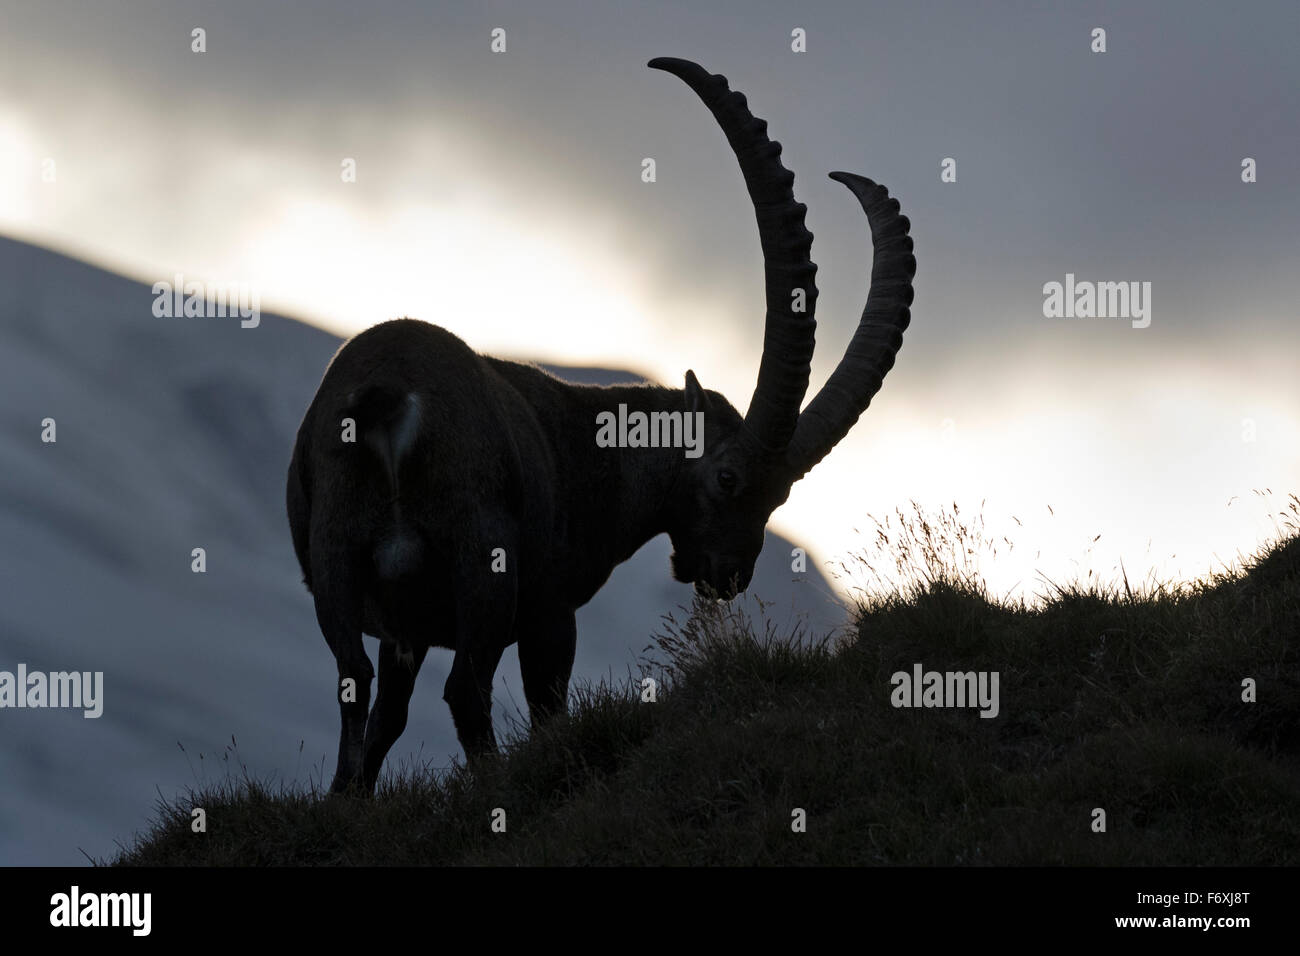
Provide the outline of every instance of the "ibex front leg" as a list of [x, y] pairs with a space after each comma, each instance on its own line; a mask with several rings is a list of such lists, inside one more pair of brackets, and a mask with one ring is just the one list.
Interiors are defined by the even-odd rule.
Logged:
[[517, 623], [518, 649], [524, 693], [529, 707], [531, 725], [535, 729], [554, 716], [565, 713], [568, 689], [576, 647], [576, 626], [574, 612], [563, 608], [554, 608], [532, 614]]
[[450, 707], [460, 743], [471, 765], [480, 758], [498, 751], [491, 716], [491, 692], [495, 670], [503, 651], [501, 648], [493, 649], [489, 643], [478, 643], [476, 647], [467, 646], [458, 650], [444, 689], [444, 698]]

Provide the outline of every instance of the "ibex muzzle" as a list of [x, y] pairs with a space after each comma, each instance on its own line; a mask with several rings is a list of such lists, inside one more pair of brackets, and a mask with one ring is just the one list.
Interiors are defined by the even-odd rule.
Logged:
[[[687, 371], [683, 390], [648, 385], [603, 387], [569, 385], [533, 366], [477, 355], [449, 331], [410, 318], [382, 323], [354, 337], [335, 355], [303, 420], [289, 470], [287, 504], [295, 549], [314, 599], [318, 623], [337, 661], [342, 728], [334, 789], [373, 788], [385, 756], [403, 730], [416, 674], [431, 645], [456, 651], [444, 693], [468, 758], [495, 750], [489, 693], [503, 649], [516, 642], [533, 726], [564, 709], [576, 642], [575, 610], [590, 600], [616, 566], [661, 532], [671, 536], [673, 576], [729, 599], [749, 584], [770, 513], [788, 498], [790, 488], [831, 450], [864, 411], [894, 362], [909, 320], [915, 264], [907, 219], [883, 187], [852, 173], [831, 173], [857, 196], [870, 222], [874, 251], [869, 297], [857, 330], [831, 378], [802, 412], [814, 345], [815, 272], [803, 206], [793, 199], [793, 176], [780, 162], [781, 149], [725, 80], [686, 60], [659, 58], [648, 64], [684, 79], [713, 113], [738, 160], [756, 212], [764, 261], [767, 305], [764, 344], [756, 388], [745, 416]], [[703, 453], [691, 458], [675, 447], [597, 443], [597, 421], [622, 405], [648, 416], [703, 413]], [[370, 708], [372, 667], [363, 647], [362, 633], [380, 638], [378, 691]]]

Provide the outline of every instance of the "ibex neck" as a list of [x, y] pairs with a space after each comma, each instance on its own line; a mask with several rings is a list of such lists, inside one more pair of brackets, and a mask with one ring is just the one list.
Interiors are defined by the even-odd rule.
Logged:
[[604, 537], [614, 563], [622, 562], [654, 536], [668, 531], [676, 504], [674, 494], [678, 480], [689, 455], [698, 457], [703, 442], [702, 425], [685, 411], [684, 391], [655, 386], [641, 385], [580, 389], [582, 401], [591, 425], [592, 481], [586, 490], [590, 497], [587, 506], [605, 525], [593, 530]]

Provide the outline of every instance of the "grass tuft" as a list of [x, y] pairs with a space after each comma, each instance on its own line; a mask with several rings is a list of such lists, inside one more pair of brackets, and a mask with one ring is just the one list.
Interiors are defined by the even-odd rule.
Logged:
[[[669, 618], [657, 639], [656, 701], [643, 702], [641, 678], [576, 688], [567, 716], [531, 735], [516, 729], [497, 760], [475, 771], [404, 768], [383, 778], [375, 800], [335, 797], [240, 776], [159, 803], [152, 826], [112, 862], [120, 865], [559, 864], [972, 864], [1199, 865], [1297, 864], [1300, 857], [1300, 503], [1291, 495], [1278, 541], [1236, 567], [1180, 587], [1149, 582], [1053, 586], [1034, 604], [992, 597], [975, 572], [974, 554], [1002, 546], [956, 512], [930, 517], [917, 511], [877, 527], [876, 550], [893, 556], [892, 567], [858, 567], [885, 586], [859, 593], [846, 634], [819, 636], [771, 624], [763, 611], [698, 599], [683, 622]], [[891, 675], [916, 663], [928, 670], [998, 671], [1001, 708], [996, 719], [981, 719], [974, 709], [897, 709], [890, 703]], [[191, 807], [207, 811], [208, 833], [191, 833]], [[490, 828], [494, 808], [506, 810], [507, 833]], [[1106, 812], [1106, 833], [1092, 832], [1093, 809]], [[797, 809], [807, 813], [806, 833], [791, 830]], [[1255, 681], [1255, 702], [1242, 701], [1245, 679]]]

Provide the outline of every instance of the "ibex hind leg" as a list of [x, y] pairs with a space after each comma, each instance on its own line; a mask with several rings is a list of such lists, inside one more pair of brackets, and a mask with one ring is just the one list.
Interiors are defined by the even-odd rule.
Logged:
[[408, 718], [409, 705], [418, 673], [428, 649], [424, 644], [404, 644], [405, 654], [395, 641], [381, 641], [379, 656], [377, 690], [374, 704], [366, 724], [363, 754], [363, 767], [364, 785], [367, 792], [373, 792], [386, 755], [405, 729]]
[[336, 561], [318, 561], [313, 564], [320, 571], [315, 582], [314, 598], [318, 624], [336, 660], [338, 677], [335, 694], [340, 706], [341, 726], [337, 768], [330, 792], [339, 793], [355, 787], [361, 772], [364, 738], [374, 670], [362, 644], [362, 612], [360, 576], [352, 573], [344, 563]]
[[511, 642], [516, 616], [518, 539], [513, 523], [507, 519], [480, 518], [475, 542], [461, 552], [455, 568], [454, 625], [455, 658], [444, 689], [444, 698], [450, 707], [460, 741], [469, 763], [498, 750], [491, 718], [491, 693], [494, 675], [505, 647]]

